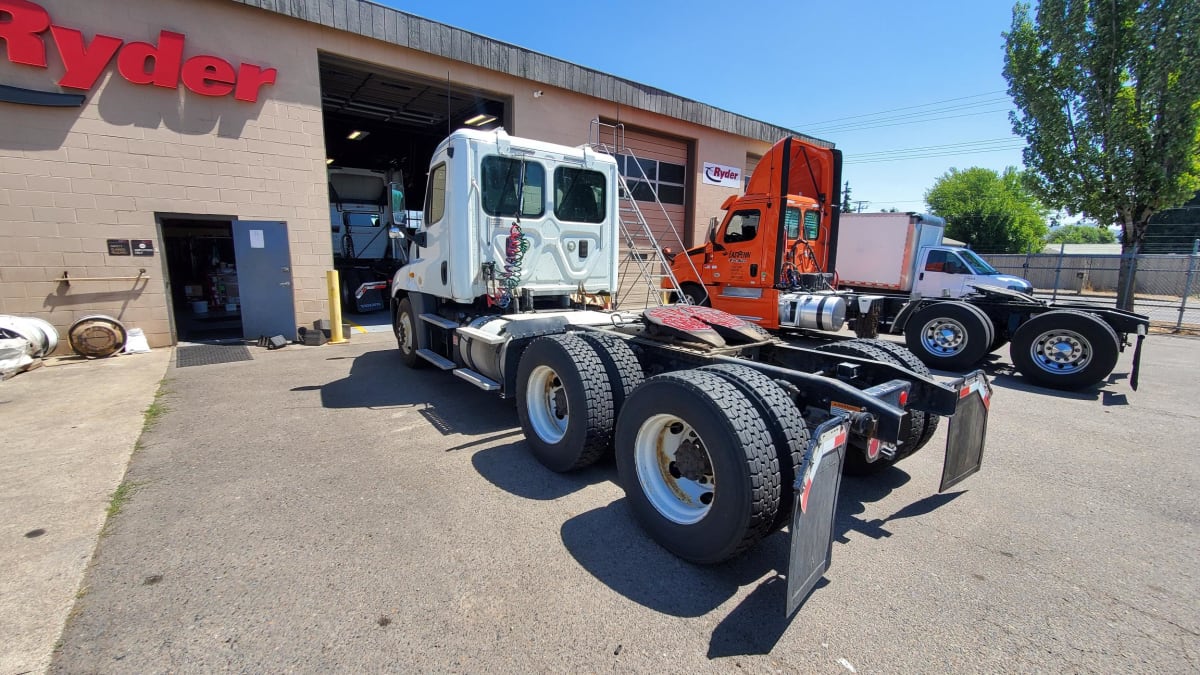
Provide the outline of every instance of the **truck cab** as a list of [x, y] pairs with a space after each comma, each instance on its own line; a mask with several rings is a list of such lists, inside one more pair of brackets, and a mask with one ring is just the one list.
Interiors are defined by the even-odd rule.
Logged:
[[1002, 274], [972, 251], [961, 247], [933, 246], [922, 250], [919, 255], [912, 293], [927, 297], [939, 297], [958, 298], [973, 292], [974, 287], [979, 285], [996, 286], [1026, 294], [1033, 293], [1033, 285], [1024, 278]]

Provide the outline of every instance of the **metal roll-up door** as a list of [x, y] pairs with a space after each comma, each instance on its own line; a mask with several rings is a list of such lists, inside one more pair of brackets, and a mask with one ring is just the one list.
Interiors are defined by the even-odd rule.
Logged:
[[745, 168], [742, 177], [742, 191], [745, 192], [745, 188], [748, 183], [750, 177], [753, 173], [758, 164], [762, 156], [753, 154], [747, 153], [745, 163]]
[[[686, 205], [691, 187], [689, 179], [693, 172], [689, 162], [688, 141], [640, 130], [633, 130], [626, 128], [618, 163], [650, 227], [663, 246], [679, 247], [670, 231], [667, 218], [686, 243], [689, 230]], [[663, 208], [653, 202], [656, 191]], [[641, 171], [633, 162], [633, 157], [641, 167]]]

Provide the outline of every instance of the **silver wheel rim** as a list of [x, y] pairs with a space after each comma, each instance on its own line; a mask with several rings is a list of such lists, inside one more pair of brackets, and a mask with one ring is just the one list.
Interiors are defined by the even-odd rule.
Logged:
[[411, 322], [411, 318], [409, 312], [401, 312], [397, 322], [397, 336], [403, 352], [410, 353], [413, 351], [413, 336], [409, 328]]
[[705, 445], [691, 425], [672, 415], [658, 414], [647, 419], [639, 429], [634, 443], [635, 465], [642, 492], [650, 503], [662, 516], [675, 523], [686, 525], [693, 524], [703, 519], [711, 508], [716, 489], [711, 458]]
[[931, 354], [942, 357], [947, 357], [956, 355], [963, 351], [968, 342], [968, 335], [964, 326], [956, 320], [945, 317], [938, 317], [926, 323], [922, 330], [921, 337], [922, 346]]
[[559, 375], [549, 366], [539, 365], [531, 372], [526, 389], [526, 408], [531, 425], [540, 439], [549, 444], [559, 443], [565, 435], [569, 421], [569, 411], [565, 388]]
[[1077, 373], [1092, 362], [1093, 351], [1089, 341], [1082, 335], [1074, 331], [1063, 329], [1054, 329], [1040, 334], [1031, 345], [1030, 352], [1033, 362], [1044, 371], [1058, 375]]

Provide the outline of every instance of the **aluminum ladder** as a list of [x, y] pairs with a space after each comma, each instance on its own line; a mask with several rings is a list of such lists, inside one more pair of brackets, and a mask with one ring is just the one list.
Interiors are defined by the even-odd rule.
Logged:
[[[692, 300], [683, 291], [660, 242], [660, 237], [656, 236], [628, 185], [625, 174], [629, 174], [629, 178], [650, 184], [641, 163], [625, 143], [623, 124], [607, 124], [595, 119], [590, 123], [589, 144], [593, 150], [614, 156], [623, 155], [634, 160], [624, 170], [618, 172], [618, 220], [626, 249], [621, 258], [618, 269], [619, 278], [617, 291], [614, 295], [614, 308], [619, 308], [630, 294], [626, 281], [628, 272], [637, 272], [633, 284], [644, 282], [648, 290], [647, 306], [651, 300], [659, 306], [667, 304], [667, 295], [672, 295], [680, 304], [692, 304]], [[686, 253], [686, 247], [681, 236], [658, 197], [657, 191], [651, 188], [654, 200], [667, 224], [667, 230], [659, 234], [665, 236], [667, 246], [676, 247], [677, 255], [684, 255], [696, 277], [701, 277]], [[608, 142], [606, 135], [611, 136], [612, 142]]]

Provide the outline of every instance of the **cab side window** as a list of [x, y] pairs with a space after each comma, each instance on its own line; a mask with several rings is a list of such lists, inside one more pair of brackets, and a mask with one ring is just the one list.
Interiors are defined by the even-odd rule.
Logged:
[[758, 210], [736, 211], [730, 218], [723, 234], [723, 243], [729, 243], [746, 242], [755, 239], [759, 228], [760, 214]]
[[968, 270], [958, 257], [958, 256], [951, 252], [940, 250], [934, 250], [928, 254], [924, 270], [930, 272], [941, 272], [951, 274], [964, 274]]
[[428, 182], [425, 204], [425, 221], [427, 225], [433, 225], [441, 220], [445, 212], [446, 196], [446, 181], [447, 167], [443, 162], [431, 170]]

